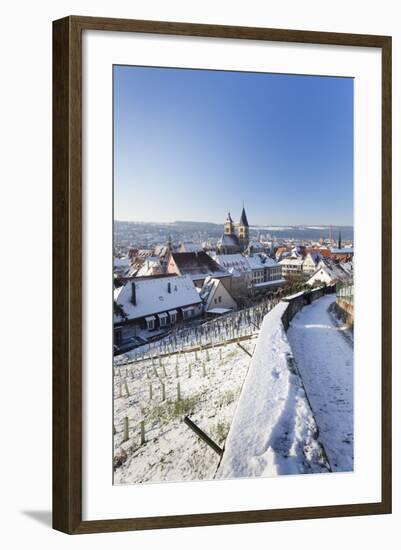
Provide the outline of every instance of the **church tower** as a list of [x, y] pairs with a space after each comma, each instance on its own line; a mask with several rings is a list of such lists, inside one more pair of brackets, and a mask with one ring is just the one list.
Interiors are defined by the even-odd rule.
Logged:
[[231, 217], [230, 212], [228, 212], [228, 215], [226, 220], [224, 224], [224, 234], [227, 235], [232, 235], [234, 232], [234, 226], [233, 221]]
[[248, 247], [249, 243], [249, 226], [245, 210], [245, 208], [243, 207], [239, 223], [238, 224], [238, 237], [240, 246], [243, 251]]

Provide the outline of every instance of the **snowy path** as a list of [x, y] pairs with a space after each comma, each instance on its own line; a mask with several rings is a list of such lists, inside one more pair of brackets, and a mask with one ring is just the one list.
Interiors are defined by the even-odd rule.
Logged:
[[353, 471], [353, 347], [341, 332], [345, 328], [334, 324], [333, 319], [328, 311], [329, 306], [335, 301], [335, 295], [327, 295], [301, 310], [292, 321], [287, 335], [313, 411], [320, 431], [319, 439], [323, 443], [333, 471]]
[[251, 477], [325, 472], [329, 469], [320, 444], [316, 438], [317, 432], [315, 420], [306, 398], [300, 378], [293, 369], [291, 361], [292, 354], [281, 319], [289, 304], [281, 302], [264, 318], [261, 330], [226, 443], [223, 457], [216, 478]]

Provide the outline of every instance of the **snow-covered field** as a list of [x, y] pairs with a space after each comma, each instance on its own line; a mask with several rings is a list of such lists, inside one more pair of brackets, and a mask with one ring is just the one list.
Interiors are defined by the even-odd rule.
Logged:
[[[224, 318], [167, 338], [126, 355], [115, 358], [114, 381], [114, 482], [118, 484], [169, 481], [211, 479], [215, 477], [269, 476], [287, 474], [353, 470], [353, 360], [352, 339], [344, 337], [345, 329], [328, 310], [335, 299], [335, 295], [327, 295], [304, 307], [294, 318], [286, 335], [280, 318], [288, 304], [281, 302], [272, 309], [272, 303]], [[191, 430], [182, 420], [187, 415], [225, 451], [222, 458]]]
[[[213, 479], [221, 457], [195, 434], [182, 420], [186, 414], [221, 447], [224, 443], [250, 361], [250, 356], [234, 342], [194, 352], [174, 353], [165, 357], [141, 360], [126, 366], [115, 367], [114, 386], [114, 482], [118, 484], [144, 482]], [[241, 340], [240, 344], [252, 354], [258, 336], [254, 334], [249, 339]], [[124, 442], [124, 417], [128, 417], [128, 440]], [[141, 444], [141, 421], [146, 442]]]
[[328, 309], [335, 300], [335, 295], [326, 295], [301, 310], [291, 322], [287, 335], [313, 411], [320, 431], [319, 438], [323, 444], [333, 471], [353, 471], [353, 354], [352, 339], [346, 337], [346, 327], [336, 322]]

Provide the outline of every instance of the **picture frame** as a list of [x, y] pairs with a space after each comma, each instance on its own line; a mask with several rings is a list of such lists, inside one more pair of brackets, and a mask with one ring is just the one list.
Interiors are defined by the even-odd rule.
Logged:
[[[261, 28], [70, 16], [53, 22], [53, 528], [65, 533], [74, 534], [263, 522], [380, 514], [391, 513], [391, 37], [383, 36]], [[82, 417], [85, 406], [82, 388], [83, 371], [82, 270], [82, 233], [84, 224], [82, 198], [83, 193], [82, 112], [83, 99], [82, 80], [82, 36], [84, 31], [122, 32], [169, 36], [212, 38], [270, 42], [371, 48], [381, 51], [382, 72], [381, 77], [382, 108], [381, 115], [381, 210], [382, 214], [381, 253], [381, 302], [382, 306], [381, 363], [381, 404], [381, 499], [375, 502], [268, 509], [263, 509], [157, 516], [84, 520], [82, 510], [83, 461], [82, 456]]]

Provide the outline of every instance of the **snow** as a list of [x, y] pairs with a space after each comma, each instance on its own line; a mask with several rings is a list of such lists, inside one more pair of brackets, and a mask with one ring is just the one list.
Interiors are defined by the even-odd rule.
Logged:
[[302, 386], [302, 382], [293, 365], [291, 351], [281, 319], [288, 306], [288, 303], [281, 302], [264, 318], [256, 347], [227, 439], [223, 457], [216, 477], [221, 478], [245, 477], [324, 472], [329, 470], [323, 450], [317, 439], [317, 427]]
[[149, 276], [162, 273], [162, 269], [161, 265], [160, 258], [151, 256], [146, 259], [143, 264], [136, 273], [136, 277]]
[[328, 309], [335, 300], [335, 295], [327, 295], [305, 307], [295, 316], [290, 325], [287, 335], [312, 408], [320, 431], [319, 437], [323, 444], [333, 471], [353, 471], [353, 351], [351, 339], [344, 337], [347, 333], [346, 328], [335, 321]]
[[247, 259], [249, 265], [252, 270], [257, 269], [259, 269], [267, 267], [279, 267], [279, 264], [274, 260], [265, 254], [258, 253], [251, 256], [248, 256]]
[[114, 268], [128, 268], [130, 264], [130, 259], [127, 257], [114, 257]]
[[196, 252], [203, 251], [203, 248], [201, 244], [192, 242], [184, 242], [182, 243], [181, 243], [179, 248], [179, 252]]
[[230, 312], [233, 310], [226, 308], [217, 307], [208, 310], [208, 313], [217, 314], [222, 315]]
[[322, 258], [318, 264], [317, 269], [309, 279], [306, 283], [312, 286], [317, 281], [323, 282], [328, 284], [335, 281], [350, 282], [352, 281], [352, 274], [353, 276], [352, 267], [348, 264], [344, 264], [340, 263], [338, 264], [332, 260], [328, 258]]
[[[190, 277], [186, 275], [184, 276], [177, 276], [143, 279], [134, 281], [136, 292], [136, 306], [131, 302], [132, 294], [131, 281], [119, 289], [115, 297], [117, 304], [121, 306], [129, 319], [134, 319], [143, 317], [154, 314], [195, 304], [200, 304], [201, 300]], [[115, 314], [115, 321], [121, 320], [119, 316]]]
[[259, 269], [267, 267], [279, 267], [279, 264], [265, 253], [255, 253], [251, 256], [245, 256], [239, 253], [233, 254], [215, 254], [211, 253], [210, 256], [221, 266], [226, 269], [233, 268], [240, 272], [248, 272], [255, 269]]
[[[221, 458], [182, 421], [186, 414], [220, 446], [223, 446], [251, 358], [235, 342], [195, 352], [177, 353], [163, 358], [145, 359], [128, 366], [114, 367], [114, 461], [114, 484], [213, 479]], [[251, 354], [255, 344], [255, 335], [240, 342]], [[125, 416], [129, 417], [129, 440], [123, 443]], [[140, 436], [140, 423], [143, 419], [146, 442], [141, 445]], [[177, 401], [177, 383], [180, 384], [181, 401]], [[162, 382], [165, 386], [165, 398], [162, 402]], [[125, 380], [128, 387], [129, 397], [126, 392]], [[152, 387], [152, 397], [150, 400], [150, 383]]]
[[[176, 327], [162, 339], [153, 342], [114, 357], [115, 364], [125, 364], [133, 360], [183, 350], [187, 350], [199, 345], [204, 346], [209, 344], [216, 345], [223, 343], [227, 340], [241, 338], [257, 333], [265, 315], [272, 309], [277, 302], [276, 298], [265, 300], [257, 305], [227, 314], [223, 316], [206, 321], [199, 319], [185, 323], [183, 327]], [[139, 331], [138, 335], [146, 337], [146, 333], [142, 334]]]
[[237, 271], [242, 273], [243, 272], [247, 273], [251, 271], [246, 257], [239, 253], [233, 254], [220, 254], [220, 255], [213, 253], [208, 254], [211, 256], [213, 260], [217, 262], [220, 266], [226, 269], [233, 268]]
[[353, 254], [354, 252], [353, 247], [345, 247], [343, 248], [333, 247], [329, 250], [334, 254]]
[[[281, 319], [289, 304], [282, 301], [272, 308], [272, 302], [252, 308], [247, 312], [236, 312], [189, 330], [188, 334], [176, 334], [115, 359], [114, 376], [114, 480], [115, 484], [281, 475], [353, 470], [353, 461], [352, 348], [344, 329], [328, 310], [335, 299], [334, 295], [327, 295], [304, 307], [294, 318], [286, 335]], [[183, 419], [186, 414], [225, 451], [222, 458], [188, 428]], [[129, 424], [129, 440], [123, 441], [125, 416]], [[142, 420], [146, 442], [141, 442], [141, 424]]]
[[279, 263], [279, 265], [284, 265], [284, 266], [288, 265], [301, 266], [303, 265], [303, 259], [293, 258], [288, 258], [281, 260]]
[[277, 280], [272, 280], [259, 283], [254, 283], [252, 286], [256, 288], [266, 287], [269, 286], [280, 285], [284, 283], [285, 283], [286, 280], [284, 279], [275, 279]]

